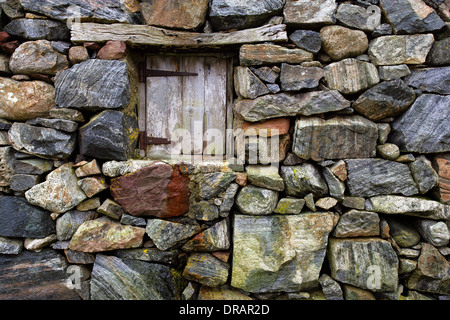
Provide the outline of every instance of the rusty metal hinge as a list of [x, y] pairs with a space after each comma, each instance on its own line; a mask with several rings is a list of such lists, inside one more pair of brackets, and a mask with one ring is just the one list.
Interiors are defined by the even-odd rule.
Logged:
[[139, 63], [139, 81], [141, 82], [145, 82], [147, 77], [162, 77], [183, 76], [198, 76], [198, 74], [197, 73], [187, 72], [171, 71], [165, 70], [147, 69], [145, 63]]
[[140, 148], [141, 150], [145, 150], [147, 145], [164, 144], [171, 144], [171, 142], [170, 140], [166, 138], [154, 137], [148, 137], [146, 131], [142, 131], [140, 132], [139, 133], [139, 142]]

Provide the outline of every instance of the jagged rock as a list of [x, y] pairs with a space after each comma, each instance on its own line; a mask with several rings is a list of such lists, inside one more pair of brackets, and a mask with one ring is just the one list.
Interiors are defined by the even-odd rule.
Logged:
[[400, 0], [395, 3], [388, 0], [380, 0], [380, 4], [388, 20], [394, 28], [396, 34], [407, 34], [431, 32], [439, 30], [445, 26], [444, 22], [431, 7], [428, 7], [422, 0]]
[[36, 74], [55, 75], [60, 71], [67, 69], [69, 67], [69, 63], [65, 55], [63, 55], [55, 51], [52, 47], [50, 41], [46, 40], [38, 40], [34, 41], [29, 41], [25, 42], [18, 47], [11, 56], [9, 65], [12, 73], [17, 74], [22, 74], [31, 75]]
[[182, 250], [189, 252], [191, 251], [200, 252], [211, 252], [224, 250], [228, 250], [230, 247], [230, 230], [227, 219], [223, 219], [215, 224], [209, 228], [201, 232], [196, 235], [190, 240], [183, 245]]
[[336, 19], [346, 26], [352, 28], [354, 28], [366, 31], [373, 31], [380, 25], [381, 15], [381, 10], [374, 10], [370, 7], [365, 9], [363, 6], [355, 5], [348, 3], [343, 3], [339, 5], [336, 14]]
[[402, 80], [398, 79], [393, 81], [385, 81], [371, 88], [363, 93], [352, 105], [354, 109], [372, 121], [377, 121], [389, 117], [397, 116], [403, 112], [415, 102], [416, 95], [413, 89], [409, 87]]
[[120, 177], [111, 180], [110, 187], [111, 193], [115, 200], [123, 207], [125, 211], [135, 216], [155, 216], [161, 218], [165, 218], [177, 216], [187, 213], [189, 209], [189, 198], [190, 194], [188, 186], [190, 180], [181, 174], [178, 167], [173, 168], [165, 163], [160, 162], [148, 166], [133, 173]]
[[338, 61], [347, 58], [356, 57], [362, 54], [367, 50], [369, 43], [367, 36], [363, 31], [350, 29], [342, 26], [335, 25], [331, 26], [325, 26], [320, 31], [320, 36], [322, 43], [322, 48], [326, 54], [336, 61]]
[[348, 58], [337, 62], [335, 62], [330, 64], [324, 68], [324, 78], [330, 89], [339, 91], [344, 94], [353, 94], [369, 88], [379, 83], [380, 81], [377, 68], [373, 64], [352, 58]]
[[339, 201], [334, 198], [330, 197], [323, 197], [325, 198], [320, 198], [315, 202], [315, 206], [323, 209], [328, 210], [335, 206], [337, 203]]
[[109, 186], [106, 181], [104, 177], [100, 176], [95, 176], [97, 177], [87, 177], [82, 179], [78, 181], [78, 184], [83, 191], [86, 195], [86, 196], [90, 198], [104, 190], [108, 189]]
[[415, 35], [405, 35], [385, 36], [379, 37], [371, 41], [369, 45], [368, 54], [372, 62], [376, 65], [389, 65], [412, 64], [420, 64], [424, 63], [434, 41], [434, 37], [433, 34], [419, 34]]
[[[124, 223], [123, 219], [121, 219], [126, 213], [124, 209], [118, 204], [112, 200], [110, 199], [106, 199], [97, 209], [96, 211], [109, 217], [116, 220], [121, 220], [121, 223], [134, 225], [136, 224], [130, 223]], [[144, 220], [143, 221], [143, 225], [146, 225], [145, 219], [137, 218], [135, 219], [141, 219], [140, 221]], [[133, 216], [129, 216], [132, 217], [129, 219], [133, 219]]]
[[286, 0], [283, 13], [284, 15], [284, 22], [289, 25], [312, 26], [327, 24], [332, 24], [336, 22], [335, 13], [337, 6], [336, 0], [317, 0], [313, 2], [306, 0]]
[[79, 226], [86, 221], [90, 220], [95, 219], [96, 215], [95, 212], [90, 211], [84, 212], [74, 210], [65, 213], [61, 216], [57, 218], [56, 223], [56, 236], [59, 241], [70, 240], [75, 233]]
[[0, 237], [0, 254], [5, 255], [3, 254], [10, 255], [16, 255], [22, 252], [23, 246], [23, 239]]
[[208, 253], [192, 253], [188, 258], [186, 266], [182, 274], [185, 279], [198, 282], [203, 285], [210, 287], [217, 287], [225, 284], [228, 278], [229, 272], [229, 265]]
[[325, 196], [328, 192], [328, 188], [317, 167], [312, 164], [305, 163], [295, 166], [282, 166], [280, 170], [280, 174], [284, 181], [285, 185], [285, 190], [288, 195], [296, 197], [303, 197], [312, 192], [316, 197]]
[[378, 68], [379, 74], [381, 80], [394, 80], [402, 78], [409, 75], [411, 72], [409, 68], [406, 64], [399, 64], [401, 65], [385, 66], [381, 66]]
[[[231, 283], [233, 287], [256, 293], [283, 291], [293, 292], [313, 288], [317, 283], [324, 258], [329, 234], [334, 226], [332, 213], [305, 213], [298, 215], [248, 216], [242, 215], [236, 215], [234, 221], [233, 260]], [[316, 232], [310, 232], [312, 224]]]
[[70, 280], [66, 272], [68, 264], [64, 256], [51, 249], [44, 249], [40, 252], [24, 251], [17, 255], [0, 255], [0, 279], [3, 284], [0, 289], [0, 299], [5, 300], [79, 300], [80, 298], [76, 291], [68, 288], [67, 284]]
[[31, 205], [22, 197], [3, 196], [0, 199], [0, 236], [9, 237], [20, 237], [43, 238], [51, 234], [55, 233], [55, 224], [50, 217], [50, 213]]
[[236, 174], [233, 172], [219, 172], [213, 173], [205, 174], [199, 183], [200, 196], [205, 199], [210, 199], [216, 196], [227, 188], [236, 177]]
[[267, 215], [271, 214], [277, 205], [278, 199], [278, 192], [271, 190], [258, 187], [250, 185], [242, 188], [238, 193], [236, 197], [235, 203], [240, 212], [245, 214], [252, 215]]
[[422, 94], [407, 111], [398, 117], [391, 125], [392, 129], [388, 141], [397, 145], [404, 152], [437, 153], [450, 151], [450, 127], [447, 120], [450, 116], [450, 110], [448, 106], [450, 102], [450, 96], [445, 96], [430, 94]]
[[198, 294], [198, 300], [253, 300], [252, 298], [238, 290], [231, 287], [225, 285], [220, 287], [213, 288], [202, 286]]
[[285, 63], [298, 64], [307, 61], [313, 61], [313, 53], [298, 48], [292, 49], [286, 48], [281, 46], [268, 43], [270, 44], [246, 44], [242, 45], [239, 51], [240, 66], [249, 66], [254, 65], [254, 66], [270, 64]]
[[37, 14], [43, 15], [56, 20], [63, 21], [69, 21], [75, 17], [76, 17], [83, 21], [87, 21], [107, 23], [121, 23], [140, 24], [140, 19], [138, 14], [139, 8], [139, 3], [133, 0], [129, 1], [119, 0], [108, 0], [106, 7], [104, 3], [100, 3], [82, 0], [71, 0], [70, 5], [66, 2], [61, 0], [43, 0], [38, 3], [33, 0], [22, 0], [20, 1], [25, 11], [33, 12]]
[[283, 214], [300, 214], [301, 211], [305, 204], [305, 200], [303, 199], [289, 198], [283, 198], [278, 201], [277, 207], [274, 209], [274, 213]]
[[83, 222], [79, 227], [71, 239], [69, 245], [69, 249], [76, 251], [87, 252], [99, 252], [119, 249], [134, 248], [142, 246], [145, 230], [144, 228], [122, 225], [107, 219], [97, 219]]
[[125, 61], [114, 60], [88, 59], [90, 60], [79, 63], [64, 71], [58, 74], [55, 81], [56, 97], [55, 95], [56, 105], [60, 108], [77, 108], [83, 110], [95, 111], [105, 109], [117, 109], [127, 107], [130, 99], [128, 69]]
[[50, 110], [54, 107], [55, 91], [53, 86], [42, 81], [16, 81], [12, 79], [0, 77], [0, 91], [4, 97], [4, 98], [0, 100], [0, 117], [6, 119], [16, 121], [25, 121], [32, 118], [48, 116]]
[[180, 297], [179, 287], [182, 286], [180, 277], [176, 274], [174, 269], [164, 265], [131, 259], [121, 259], [117, 257], [98, 254], [96, 257], [91, 276], [91, 287], [90, 291], [92, 300], [175, 300]]
[[212, 0], [211, 3], [209, 16], [213, 27], [217, 30], [242, 29], [255, 27], [261, 25], [265, 22], [272, 16], [279, 14], [282, 10], [285, 3], [285, 0], [222, 0]]
[[378, 214], [373, 212], [355, 210], [351, 210], [341, 216], [332, 235], [339, 238], [353, 237], [376, 236], [380, 236], [380, 220]]
[[366, 210], [387, 214], [393, 214], [406, 215], [437, 220], [447, 220], [450, 216], [450, 206], [442, 204], [436, 201], [414, 197], [408, 197], [393, 195], [382, 195], [369, 198], [366, 202]]
[[138, 136], [138, 132], [137, 121], [135, 117], [129, 116], [119, 111], [107, 110], [95, 116], [86, 124], [79, 129], [79, 136], [80, 154], [100, 159], [115, 160], [126, 160], [134, 154]]
[[11, 176], [15, 173], [14, 169], [15, 159], [12, 147], [7, 146], [5, 147], [0, 147], [0, 187], [5, 187], [10, 185]]
[[259, 96], [266, 94], [270, 92], [261, 80], [247, 67], [236, 66], [234, 70], [234, 86], [236, 93], [240, 97], [250, 99], [254, 99]]
[[209, 0], [198, 0], [186, 2], [159, 0], [156, 1], [148, 2], [141, 2], [141, 12], [147, 25], [152, 25], [171, 28], [192, 29], [196, 29], [204, 23], [208, 10]]
[[398, 259], [396, 254], [389, 242], [378, 238], [341, 239], [331, 238], [329, 242], [328, 255], [332, 279], [375, 292], [388, 292], [393, 291], [397, 288], [398, 280]]
[[[221, 200], [222, 199], [223, 200], [219, 208], [219, 215], [222, 217], [227, 217], [234, 204], [234, 198], [237, 192], [239, 187], [239, 183], [231, 183], [230, 185], [223, 193], [219, 194]], [[236, 172], [236, 180], [234, 181], [238, 182], [238, 172]]]
[[439, 181], [439, 176], [434, 170], [430, 161], [426, 157], [422, 155], [420, 156], [414, 161], [409, 164], [411, 171], [413, 177], [418, 186], [419, 190], [422, 195], [426, 193], [437, 185]]
[[342, 110], [350, 106], [350, 102], [343, 97], [339, 92], [335, 90], [330, 91], [315, 91], [295, 94], [291, 95], [283, 93], [272, 95], [267, 95], [251, 100], [246, 99], [237, 101], [235, 105], [235, 111], [243, 117], [245, 121], [254, 122], [275, 118], [302, 115], [310, 115]]
[[162, 250], [166, 250], [187, 239], [200, 232], [201, 228], [197, 225], [193, 224], [188, 224], [168, 221], [160, 219], [149, 219], [146, 228], [146, 232], [155, 244], [158, 249]]
[[344, 300], [343, 296], [343, 292], [338, 282], [334, 280], [329, 276], [326, 274], [322, 274], [318, 280], [323, 292], [325, 295], [327, 300]]
[[[315, 161], [321, 161], [325, 159], [334, 159], [357, 158], [374, 157], [376, 154], [376, 147], [378, 136], [378, 129], [376, 124], [371, 121], [359, 116], [339, 116], [326, 120], [316, 117], [302, 118], [296, 119], [292, 152], [304, 160], [311, 159]], [[333, 140], [333, 145], [328, 142]]]
[[421, 238], [419, 233], [415, 227], [411, 223], [411, 222], [403, 217], [391, 216], [385, 218], [389, 227], [389, 234], [394, 240], [397, 245], [403, 248], [413, 247], [419, 243]]
[[439, 41], [435, 41], [427, 57], [427, 64], [434, 66], [442, 66], [449, 65], [450, 63], [450, 57], [449, 53], [450, 43], [450, 38], [446, 38], [444, 39]]
[[344, 182], [340, 180], [337, 176], [335, 176], [331, 168], [327, 167], [323, 167], [322, 170], [322, 174], [324, 178], [327, 183], [330, 196], [339, 200], [344, 200], [344, 195], [346, 187]]
[[322, 68], [314, 67], [304, 67], [300, 65], [292, 65], [283, 63], [281, 67], [280, 81], [282, 90], [287, 91], [298, 91], [302, 89], [309, 88], [316, 88], [319, 84], [320, 79], [322, 78], [324, 73]]
[[181, 260], [179, 254], [180, 253], [176, 250], [162, 251], [156, 248], [136, 248], [132, 249], [122, 249], [113, 251], [114, 255], [122, 259], [132, 259], [150, 262], [156, 262], [164, 264], [168, 264], [175, 267], [179, 266]]
[[51, 20], [41, 19], [29, 19], [24, 18], [12, 20], [9, 24], [5, 26], [4, 31], [8, 32], [12, 36], [29, 40], [39, 40], [43, 39], [51, 41], [64, 40], [70, 39], [70, 32], [66, 25], [66, 24], [59, 22]]
[[68, 163], [61, 166], [47, 175], [46, 181], [36, 185], [30, 189], [25, 193], [25, 197], [31, 204], [39, 206], [51, 212], [62, 213], [72, 209], [87, 198], [83, 191], [79, 187], [77, 183], [78, 180], [72, 167], [73, 163]]
[[348, 174], [348, 178], [347, 182], [351, 196], [368, 197], [385, 194], [401, 194], [407, 196], [418, 194], [419, 191], [409, 169], [408, 165], [392, 161], [381, 159], [346, 159]]
[[29, 189], [40, 182], [40, 177], [36, 175], [24, 174], [13, 174], [15, 175], [11, 176], [10, 185], [11, 190], [18, 192], [23, 192]]
[[435, 194], [437, 195], [438, 199], [450, 205], [450, 153], [445, 153], [436, 155], [433, 159], [432, 165], [439, 177], [438, 188], [435, 189]]
[[443, 95], [447, 95], [450, 94], [450, 67], [442, 67], [440, 68], [431, 68], [417, 69], [413, 70], [411, 74], [405, 78], [406, 84], [414, 88], [419, 89], [424, 92], [435, 93]]
[[57, 241], [55, 233], [50, 235], [44, 238], [25, 238], [24, 243], [24, 248], [31, 251], [39, 251], [49, 245]]
[[299, 48], [313, 53], [318, 53], [321, 48], [321, 42], [320, 33], [315, 31], [309, 30], [297, 30], [289, 35], [289, 39]]
[[258, 76], [258, 78], [268, 83], [273, 84], [275, 83], [279, 76], [279, 72], [280, 72], [279, 68], [277, 67], [278, 69], [267, 67], [269, 66], [262, 66], [264, 67], [254, 68], [252, 67], [250, 68], [253, 73]]
[[0, 53], [0, 73], [3, 74], [10, 74], [11, 72], [9, 66], [9, 60], [10, 60], [9, 56], [6, 55], [2, 53]]
[[13, 148], [18, 151], [48, 159], [66, 159], [72, 154], [75, 148], [76, 136], [72, 133], [68, 133], [50, 128], [38, 127], [33, 126], [23, 123], [15, 122], [9, 131], [9, 139]]
[[78, 128], [78, 124], [75, 122], [70, 120], [58, 119], [33, 118], [25, 122], [30, 125], [31, 125], [44, 127], [71, 133], [76, 131]]
[[416, 225], [420, 234], [427, 242], [436, 247], [448, 246], [449, 241], [450, 237], [450, 233], [448, 228], [445, 222], [441, 221], [437, 221], [425, 219], [417, 220]]
[[405, 285], [408, 288], [414, 290], [419, 290], [423, 292], [438, 293], [436, 294], [450, 295], [450, 288], [449, 284], [450, 278], [450, 267], [448, 262], [443, 255], [441, 255], [437, 249], [428, 243], [422, 243], [422, 247], [418, 262], [417, 267], [410, 277], [406, 280]]
[[76, 168], [75, 172], [77, 176], [77, 177], [82, 178], [89, 176], [101, 175], [102, 173], [101, 168], [96, 159], [95, 159], [91, 161], [77, 168]]
[[252, 184], [256, 186], [273, 190], [278, 191], [284, 191], [284, 184], [283, 180], [278, 173], [278, 168], [272, 166], [252, 165], [248, 165], [246, 169], [248, 181]]
[[17, 174], [28, 174], [41, 175], [48, 172], [52, 170], [53, 166], [53, 161], [41, 159], [33, 158], [31, 159], [17, 159], [14, 164], [14, 172]]

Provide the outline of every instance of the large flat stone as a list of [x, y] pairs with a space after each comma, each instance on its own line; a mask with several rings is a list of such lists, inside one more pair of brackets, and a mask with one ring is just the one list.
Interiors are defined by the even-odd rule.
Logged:
[[[233, 259], [231, 285], [249, 292], [271, 292], [282, 291], [293, 292], [310, 289], [318, 285], [318, 280], [325, 254], [329, 234], [333, 227], [333, 215], [329, 213], [306, 213], [299, 215], [248, 216], [236, 215], [234, 220]], [[315, 232], [310, 232], [313, 227]]]
[[328, 255], [331, 271], [331, 277], [338, 281], [358, 287], [376, 292], [391, 292], [396, 290], [398, 283], [398, 258], [390, 243], [379, 238], [341, 239], [331, 238], [328, 250]]
[[4, 30], [9, 34], [16, 37], [23, 38], [30, 40], [36, 40], [45, 39], [51, 41], [66, 40], [70, 39], [70, 32], [66, 25], [63, 23], [51, 20], [43, 19], [31, 19], [24, 18], [12, 20], [9, 24], [5, 26]]
[[398, 162], [381, 159], [351, 159], [346, 160], [348, 175], [347, 183], [349, 188], [350, 194], [357, 197], [368, 197], [385, 194], [401, 194], [407, 196], [418, 194], [419, 190], [411, 174], [411, 172], [407, 164], [403, 164]]
[[280, 170], [280, 174], [284, 181], [286, 194], [290, 196], [299, 197], [303, 197], [310, 193], [312, 193], [318, 197], [324, 196], [328, 194], [328, 187], [319, 170], [315, 165], [309, 163], [306, 163], [294, 166], [282, 166]]
[[283, 63], [299, 64], [306, 61], [313, 61], [313, 53], [298, 48], [292, 49], [277, 45], [268, 43], [269, 44], [256, 44], [254, 45], [246, 44], [240, 47], [239, 53], [240, 65], [245, 66], [273, 64]]
[[306, 159], [311, 159], [315, 161], [321, 161], [326, 159], [365, 158], [375, 156], [378, 136], [378, 128], [376, 124], [371, 121], [359, 116], [339, 116], [327, 120], [316, 117], [302, 118], [297, 119], [294, 132], [294, 138], [292, 152], [301, 158]]
[[0, 280], [2, 284], [0, 288], [0, 299], [5, 300], [79, 300], [80, 298], [76, 291], [72, 288], [70, 289], [67, 285], [70, 280], [68, 274], [66, 274], [67, 262], [64, 256], [53, 250], [48, 249], [44, 249], [40, 252], [24, 251], [18, 255], [0, 255]]
[[162, 250], [166, 250], [187, 239], [200, 232], [201, 230], [200, 226], [193, 224], [187, 224], [175, 222], [168, 221], [160, 219], [149, 219], [146, 228], [146, 232], [155, 244], [158, 249]]
[[112, 179], [110, 187], [111, 193], [115, 201], [119, 203], [127, 212], [135, 216], [155, 216], [161, 218], [165, 218], [177, 216], [187, 213], [189, 209], [189, 201], [190, 193], [188, 187], [189, 179], [181, 175], [180, 171], [177, 167], [173, 169], [169, 165], [162, 163], [155, 163], [136, 172], [118, 178]]
[[444, 67], [440, 68], [429, 68], [419, 69], [413, 70], [411, 74], [405, 78], [406, 84], [414, 88], [419, 89], [424, 92], [433, 93], [444, 95], [450, 94], [450, 67]]
[[407, 152], [434, 153], [446, 152], [450, 151], [450, 127], [448, 121], [450, 114], [450, 108], [448, 108], [450, 101], [450, 96], [444, 96], [432, 94], [423, 94], [417, 98], [413, 105], [404, 113], [397, 118], [391, 125], [392, 129], [389, 135], [388, 141], [397, 145], [401, 151]]
[[127, 65], [124, 61], [116, 60], [89, 59], [83, 62], [76, 64], [70, 68], [58, 74], [55, 81], [56, 97], [56, 105], [61, 108], [77, 108], [83, 110], [89, 110], [118, 109], [128, 106], [130, 97], [130, 91]]
[[284, 22], [287, 24], [305, 26], [314, 26], [326, 24], [332, 24], [336, 22], [335, 13], [337, 6], [336, 0], [317, 0], [313, 1], [305, 0], [286, 0], [286, 4], [284, 8]]

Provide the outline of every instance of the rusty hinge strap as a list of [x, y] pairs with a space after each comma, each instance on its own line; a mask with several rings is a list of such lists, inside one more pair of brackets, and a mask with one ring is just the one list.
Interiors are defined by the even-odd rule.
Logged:
[[196, 73], [188, 72], [170, 71], [166, 70], [146, 69], [146, 64], [144, 63], [139, 63], [139, 81], [141, 82], [145, 82], [147, 77], [160, 77], [181, 76], [198, 76], [198, 74]]
[[146, 131], [141, 131], [139, 134], [139, 146], [141, 150], [145, 150], [147, 145], [162, 144], [171, 144], [171, 142], [170, 140], [166, 138], [154, 137], [148, 137]]

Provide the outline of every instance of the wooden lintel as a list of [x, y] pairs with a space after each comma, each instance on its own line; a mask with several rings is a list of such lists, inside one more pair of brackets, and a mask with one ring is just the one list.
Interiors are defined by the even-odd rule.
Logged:
[[156, 46], [187, 47], [194, 48], [236, 45], [251, 43], [259, 43], [268, 41], [273, 42], [287, 42], [287, 38], [286, 25], [282, 24], [276, 25], [266, 25], [261, 27], [230, 32], [204, 33], [200, 33], [170, 30], [151, 26], [142, 25], [120, 24], [80, 23], [73, 23], [71, 27], [71, 41], [75, 43], [90, 42], [105, 42], [111, 40], [126, 41], [129, 45], [138, 47], [143, 46]]

